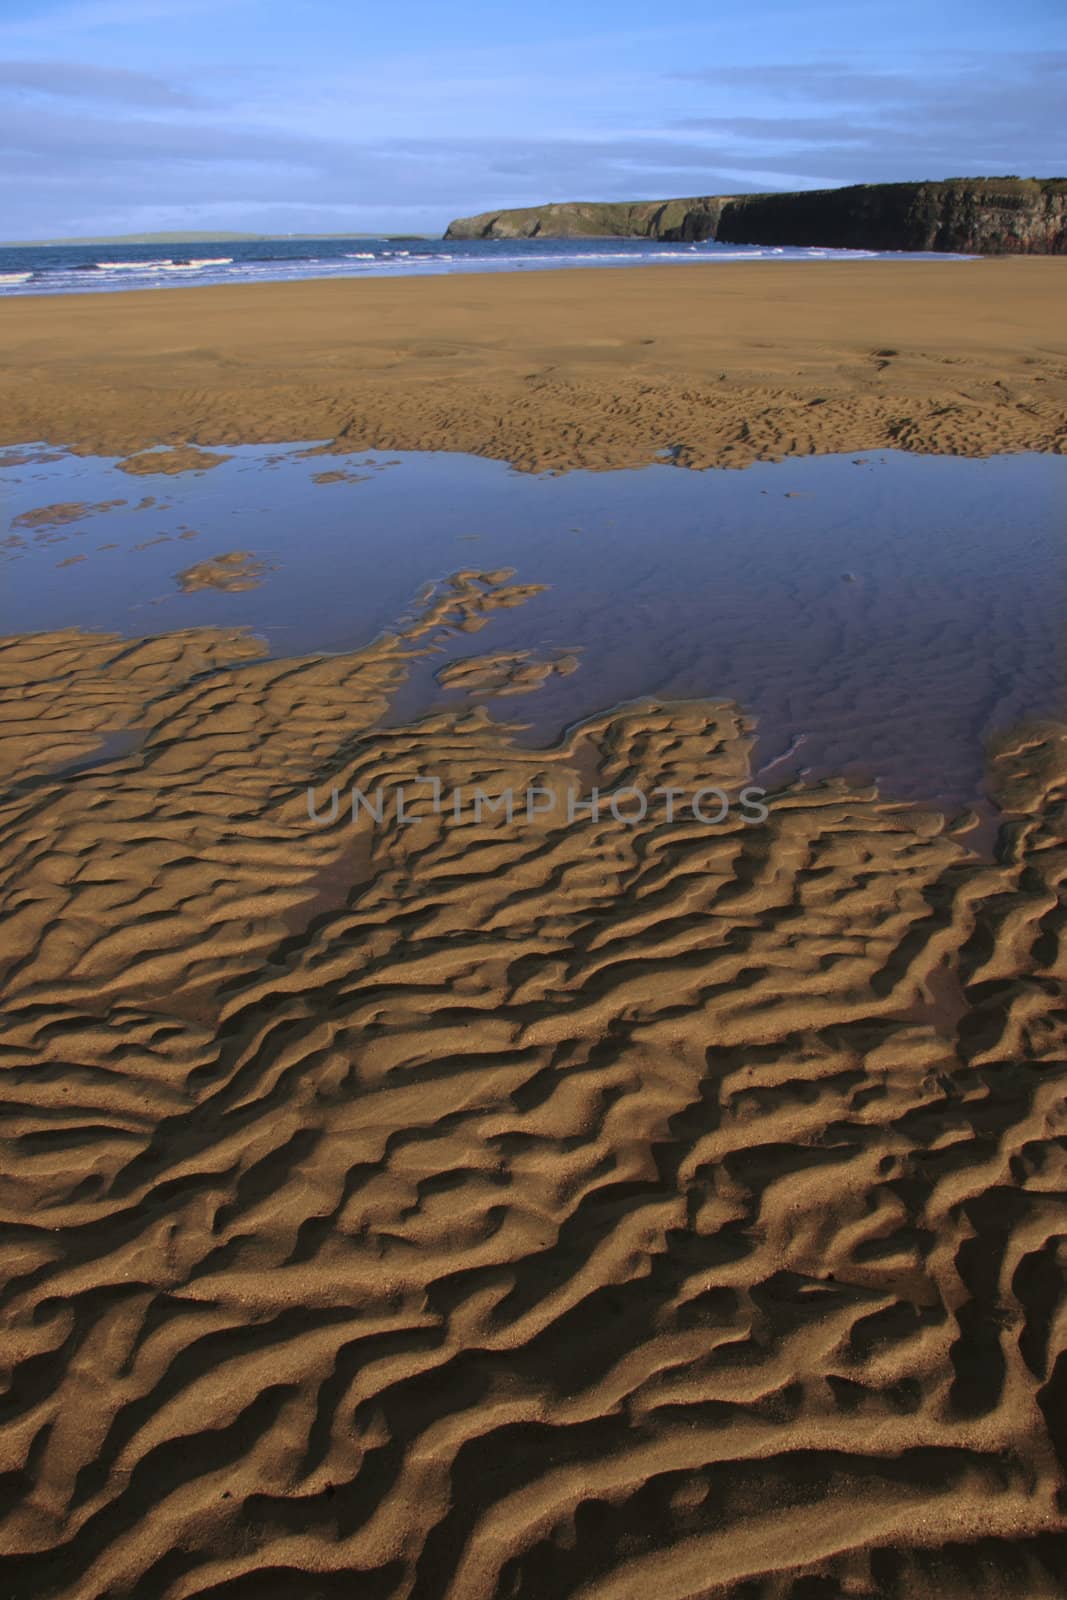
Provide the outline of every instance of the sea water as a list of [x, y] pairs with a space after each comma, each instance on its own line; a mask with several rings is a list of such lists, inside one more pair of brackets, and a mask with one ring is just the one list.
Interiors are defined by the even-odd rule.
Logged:
[[[0, 633], [77, 626], [139, 635], [198, 625], [247, 627], [277, 656], [356, 648], [395, 624], [427, 586], [459, 570], [515, 569], [517, 582], [546, 586], [520, 607], [492, 613], [481, 632], [451, 638], [414, 669], [391, 714], [406, 719], [432, 707], [468, 704], [471, 696], [438, 683], [439, 668], [456, 658], [498, 651], [575, 654], [579, 666], [525, 694], [483, 699], [491, 714], [525, 723], [528, 741], [550, 741], [570, 722], [634, 697], [730, 697], [758, 721], [757, 766], [775, 779], [832, 774], [881, 783], [884, 793], [957, 807], [981, 796], [987, 738], [1031, 718], [1065, 715], [1063, 647], [1067, 614], [1067, 459], [1033, 454], [980, 460], [887, 453], [815, 457], [699, 472], [665, 464], [629, 471], [526, 475], [493, 460], [436, 453], [324, 455], [295, 446], [225, 448], [223, 463], [200, 473], [132, 478], [111, 461], [38, 448], [0, 452]], [[248, 589], [184, 588], [181, 574], [210, 559], [237, 552], [252, 562]]]

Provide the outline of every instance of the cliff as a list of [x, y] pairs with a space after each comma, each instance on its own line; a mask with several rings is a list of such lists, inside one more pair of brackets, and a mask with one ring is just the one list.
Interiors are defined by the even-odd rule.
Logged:
[[450, 239], [503, 239], [591, 237], [636, 237], [669, 240], [692, 240], [713, 238], [720, 215], [731, 197], [700, 197], [660, 201], [599, 203], [566, 202], [522, 209], [489, 212], [451, 222], [444, 236]]
[[828, 190], [737, 196], [715, 196], [629, 203], [565, 203], [487, 213], [451, 222], [445, 236], [452, 239], [623, 237], [777, 245], [799, 245], [887, 250], [945, 251], [980, 254], [1067, 254], [1067, 178], [1027, 179], [1009, 177], [855, 186]]

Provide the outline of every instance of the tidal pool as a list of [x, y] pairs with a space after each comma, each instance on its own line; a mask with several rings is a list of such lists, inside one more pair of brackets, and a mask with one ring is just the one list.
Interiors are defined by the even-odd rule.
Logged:
[[[197, 473], [130, 475], [111, 460], [75, 457], [41, 445], [1, 451], [0, 632], [14, 633], [75, 626], [137, 634], [205, 624], [248, 627], [278, 656], [361, 646], [404, 614], [425, 585], [462, 569], [515, 568], [517, 582], [548, 586], [519, 608], [493, 613], [480, 633], [451, 639], [416, 669], [394, 706], [395, 718], [481, 699], [495, 716], [527, 723], [530, 742], [550, 740], [572, 721], [632, 697], [730, 696], [758, 721], [756, 765], [777, 780], [799, 775], [877, 779], [886, 794], [954, 807], [981, 799], [987, 737], [1065, 709], [1063, 646], [1067, 607], [1067, 459], [1033, 455], [976, 460], [897, 453], [803, 458], [737, 470], [687, 471], [665, 462], [639, 471], [532, 476], [493, 461], [447, 454], [310, 455], [308, 445], [220, 448], [224, 461]], [[569, 659], [533, 689], [501, 697], [442, 667], [465, 656], [524, 651]]]

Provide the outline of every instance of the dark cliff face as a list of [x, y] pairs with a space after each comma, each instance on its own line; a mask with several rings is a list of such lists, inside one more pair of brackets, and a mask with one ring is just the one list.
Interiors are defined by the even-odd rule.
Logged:
[[715, 237], [724, 242], [990, 254], [1067, 252], [1067, 180], [979, 179], [938, 183], [855, 186], [845, 189], [735, 198], [724, 206]]
[[853, 186], [840, 189], [768, 195], [718, 196], [631, 203], [566, 203], [485, 214], [452, 222], [445, 236], [450, 238], [644, 237], [669, 241], [715, 240], [733, 243], [818, 246], [886, 250], [926, 250], [981, 254], [1067, 254], [1067, 179], [978, 178], [935, 182]]

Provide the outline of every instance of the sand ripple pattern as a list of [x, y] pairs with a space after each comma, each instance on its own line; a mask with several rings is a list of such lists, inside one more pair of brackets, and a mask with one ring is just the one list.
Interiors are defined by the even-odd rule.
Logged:
[[629, 705], [589, 721], [547, 752], [522, 747], [475, 704], [399, 728], [378, 722], [415, 655], [526, 596], [505, 574], [462, 573], [427, 597], [403, 627], [355, 655], [264, 662], [246, 637], [206, 630], [136, 641], [61, 633], [0, 641], [5, 717], [0, 833], [3, 946], [3, 1243], [0, 1592], [14, 1600], [365, 1600], [476, 1600], [1061, 1595], [1067, 1400], [1065, 1221], [1067, 730], [1035, 727], [990, 755], [1004, 820], [994, 862], [979, 859], [939, 816], [833, 783], [778, 793], [764, 826], [541, 815], [527, 823], [416, 806], [416, 821], [309, 823], [305, 790], [389, 787], [418, 771], [481, 787], [743, 784], [752, 728], [728, 702]]

